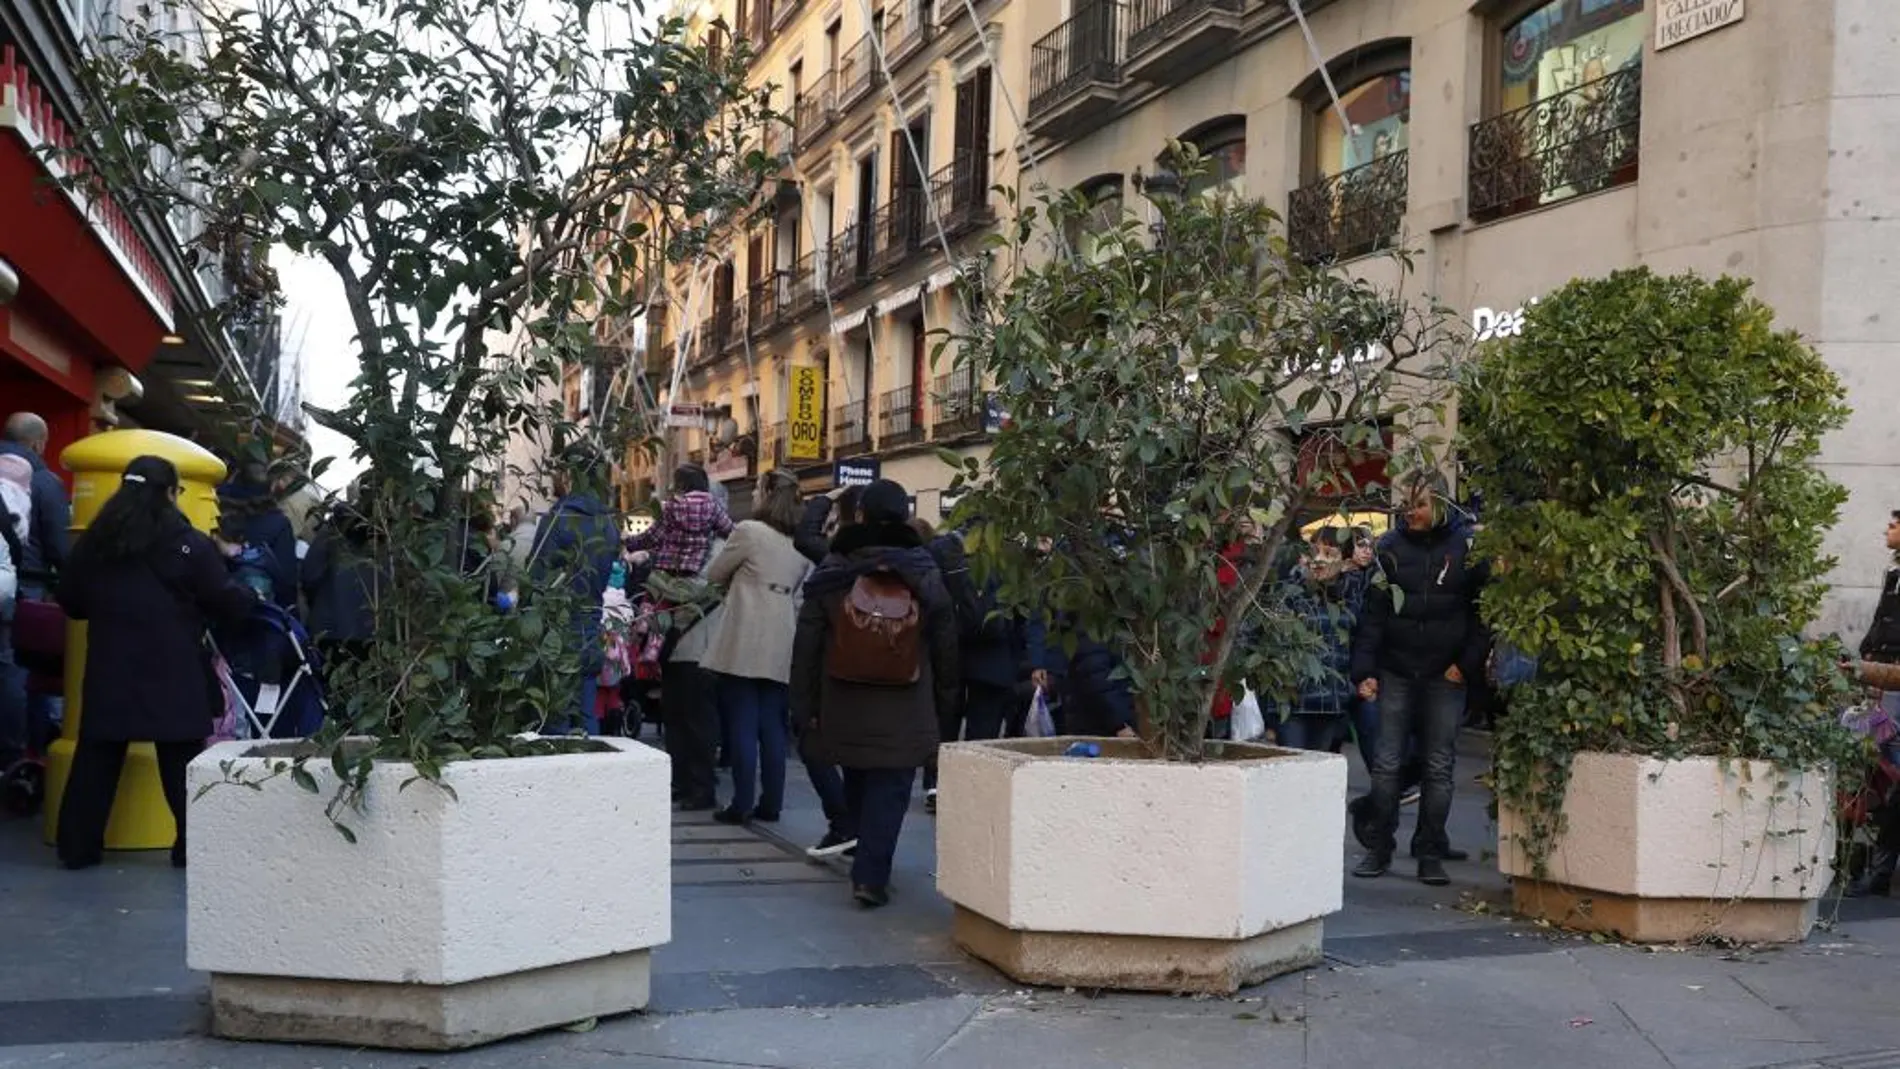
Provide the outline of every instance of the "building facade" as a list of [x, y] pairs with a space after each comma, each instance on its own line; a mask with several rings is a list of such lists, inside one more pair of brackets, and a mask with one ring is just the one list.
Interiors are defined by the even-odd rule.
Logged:
[[774, 468], [793, 471], [813, 491], [881, 475], [904, 483], [927, 519], [947, 511], [952, 470], [937, 457], [941, 446], [981, 457], [989, 415], [981, 386], [957, 366], [946, 339], [964, 328], [955, 279], [998, 218], [994, 186], [1016, 182], [1014, 145], [1021, 139], [1002, 94], [1012, 71], [1000, 54], [1024, 5], [982, 0], [976, 21], [959, 0], [703, 0], [681, 8], [700, 40], [744, 39], [756, 56], [748, 78], [789, 121], [760, 130], [760, 140], [781, 166], [761, 224], [735, 230], [706, 262], [675, 270], [665, 311], [647, 322], [648, 378], [661, 405], [699, 404], [696, 426], [680, 429], [680, 454], [703, 462], [742, 507], [753, 475]]
[[0, 0], [0, 411], [32, 410], [46, 416], [51, 430], [49, 456], [88, 433], [117, 426], [145, 426], [226, 446], [267, 437], [281, 453], [302, 449], [296, 374], [286, 372], [282, 325], [273, 312], [236, 325], [213, 314], [232, 286], [261, 269], [261, 252], [233, 250], [209, 260], [192, 247], [204, 224], [186, 211], [160, 216], [102, 195], [70, 195], [59, 183], [74, 162], [49, 156], [47, 150], [83, 144], [84, 109], [74, 71], [84, 48], [123, 16], [148, 17], [136, 5], [109, 0]]
[[[1022, 0], [921, 4], [747, 2], [697, 6], [760, 45], [754, 76], [796, 120], [784, 150], [791, 180], [774, 233], [750, 235], [685, 316], [699, 340], [680, 395], [730, 408], [741, 429], [758, 426], [765, 460], [782, 455], [789, 367], [819, 366], [826, 387], [827, 459], [882, 456], [885, 472], [922, 488], [942, 484], [936, 458], [909, 443], [981, 432], [981, 384], [931, 381], [915, 339], [958, 314], [936, 280], [950, 261], [913, 230], [911, 197], [931, 196], [936, 216], [981, 233], [1003, 205], [966, 191], [996, 183], [1074, 189], [1112, 210], [1160, 175], [1167, 140], [1193, 141], [1209, 165], [1186, 192], [1221, 186], [1279, 207], [1297, 253], [1356, 273], [1396, 273], [1389, 249], [1413, 251], [1407, 288], [1461, 312], [1478, 341], [1522, 330], [1522, 309], [1569, 280], [1635, 266], [1749, 276], [1781, 320], [1813, 342], [1847, 383], [1855, 415], [1827, 444], [1821, 462], [1852, 496], [1829, 548], [1841, 561], [1821, 627], [1854, 636], [1868, 617], [1887, 558], [1879, 532], [1900, 499], [1900, 458], [1891, 414], [1900, 404], [1900, 315], [1887, 305], [1900, 286], [1900, 96], [1884, 75], [1900, 57], [1900, 5], [1875, 0], [1305, 0], [1300, 13], [1288, 0]], [[882, 25], [902, 110], [863, 62], [867, 25]], [[889, 165], [909, 127], [927, 147], [925, 181]], [[904, 28], [915, 10], [938, 29], [914, 44]], [[981, 124], [962, 118], [966, 99], [988, 105]], [[983, 160], [988, 173], [963, 177], [964, 161]]]

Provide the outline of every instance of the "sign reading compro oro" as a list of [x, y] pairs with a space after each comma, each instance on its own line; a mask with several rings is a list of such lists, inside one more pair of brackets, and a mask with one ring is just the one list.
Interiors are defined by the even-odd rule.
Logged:
[[825, 386], [823, 370], [816, 366], [795, 366], [790, 369], [786, 456], [789, 461], [816, 461], [823, 457]]
[[1656, 47], [1659, 51], [1741, 21], [1744, 17], [1744, 0], [1663, 0], [1658, 13]]

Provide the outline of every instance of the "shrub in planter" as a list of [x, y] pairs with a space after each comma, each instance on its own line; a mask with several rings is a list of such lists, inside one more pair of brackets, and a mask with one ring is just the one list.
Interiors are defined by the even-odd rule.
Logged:
[[[740, 216], [760, 188], [767, 158], [745, 145], [769, 116], [743, 82], [746, 51], [687, 41], [677, 19], [644, 28], [643, 5], [269, 0], [242, 5], [156, 0], [90, 54], [88, 143], [67, 148], [136, 214], [191, 221], [190, 251], [233, 285], [217, 326], [242, 327], [282, 299], [268, 254], [279, 249], [328, 265], [346, 301], [361, 366], [346, 404], [309, 415], [348, 443], [367, 472], [315, 542], [345, 584], [366, 592], [371, 636], [331, 673], [329, 724], [294, 755], [226, 750], [200, 759], [198, 781], [254, 787], [197, 794], [204, 830], [190, 836], [194, 964], [221, 974], [215, 1028], [249, 1037], [451, 1046], [644, 1004], [644, 986], [608, 969], [606, 1000], [582, 998], [552, 970], [586, 968], [667, 938], [664, 757], [535, 736], [576, 708], [617, 534], [607, 502], [608, 463], [649, 438], [630, 370], [645, 354], [596, 344], [664, 304], [667, 264], [698, 254], [706, 229], [669, 220]], [[482, 924], [469, 924], [467, 889], [516, 853], [522, 837], [552, 823], [630, 861], [640, 876], [541, 864], [554, 885], [483, 906]], [[563, 496], [521, 575], [491, 548], [509, 444], [524, 440], [549, 449], [549, 469], [511, 473], [530, 494]], [[232, 900], [230, 880], [256, 900], [305, 904], [275, 912], [200, 916], [199, 903]], [[318, 926], [363, 954], [309, 954], [297, 925]], [[338, 987], [391, 982], [422, 984], [428, 1005]], [[551, 902], [578, 908], [558, 921], [587, 939], [547, 933]], [[575, 379], [594, 385], [577, 419], [562, 386]], [[582, 800], [562, 785], [595, 781], [627, 787]], [[393, 843], [421, 851], [394, 873], [385, 864]], [[644, 889], [654, 901], [632, 911], [614, 887]], [[499, 612], [494, 596], [502, 586], [518, 588], [517, 609]], [[315, 794], [302, 809], [283, 805], [281, 791]], [[407, 913], [397, 946], [374, 946]], [[284, 982], [233, 985], [250, 973]], [[536, 969], [526, 989], [507, 978]]]
[[1503, 869], [1516, 878], [1520, 910], [1637, 939], [1677, 939], [1709, 934], [1798, 939], [1832, 873], [1833, 768], [1855, 752], [1835, 723], [1847, 695], [1832, 644], [1807, 639], [1832, 562], [1820, 548], [1845, 496], [1814, 464], [1822, 436], [1845, 421], [1842, 385], [1815, 351], [1774, 321], [1743, 280], [1656, 275], [1643, 268], [1569, 284], [1534, 307], [1520, 336], [1489, 345], [1473, 364], [1460, 408], [1462, 453], [1488, 506], [1478, 548], [1496, 562], [1482, 611], [1498, 639], [1539, 659], [1535, 680], [1513, 691], [1494, 746]]
[[[1127, 692], [1140, 731], [1095, 761], [1064, 760], [1064, 744], [1008, 742], [947, 748], [940, 761], [939, 888], [958, 905], [957, 936], [965, 946], [1026, 981], [1166, 989], [1224, 990], [1317, 960], [1320, 919], [1339, 908], [1346, 770], [1340, 758], [1209, 740], [1217, 706], [1249, 680], [1265, 698], [1281, 697], [1324, 669], [1315, 637], [1279, 596], [1300, 525], [1362, 494], [1353, 471], [1384, 471], [1393, 431], [1431, 400], [1443, 366], [1421, 344], [1438, 320], [1378, 286], [1308, 266], [1289, 255], [1273, 211], [1254, 201], [1198, 196], [1152, 202], [1153, 227], [1062, 197], [1024, 208], [981, 322], [960, 348], [1011, 415], [985, 464], [968, 463], [969, 493], [957, 510], [978, 567], [997, 583], [1006, 610], [1048, 624], [1052, 648], [1112, 650], [1120, 664], [1091, 682]], [[1043, 233], [1070, 234], [1088, 246], [1047, 254]]]

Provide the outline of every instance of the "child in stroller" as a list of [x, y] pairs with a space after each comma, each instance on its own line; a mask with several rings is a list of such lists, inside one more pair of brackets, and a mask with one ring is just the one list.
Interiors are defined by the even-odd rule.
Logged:
[[327, 714], [321, 688], [320, 660], [308, 633], [295, 615], [267, 600], [259, 600], [243, 623], [220, 630], [214, 640], [227, 661], [253, 736], [276, 738], [305, 738], [317, 732]]

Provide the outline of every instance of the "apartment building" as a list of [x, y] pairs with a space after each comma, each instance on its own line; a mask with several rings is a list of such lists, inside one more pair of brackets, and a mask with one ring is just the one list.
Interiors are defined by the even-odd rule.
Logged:
[[883, 475], [911, 487], [923, 517], [939, 516], [951, 473], [936, 455], [941, 446], [982, 455], [987, 414], [981, 386], [938, 349], [946, 334], [962, 328], [954, 279], [998, 216], [992, 186], [1014, 182], [1017, 131], [1001, 98], [1008, 73], [1000, 53], [1025, 5], [983, 0], [971, 11], [961, 0], [699, 0], [680, 9], [702, 40], [745, 39], [756, 57], [748, 77], [790, 121], [759, 133], [782, 168], [761, 224], [735, 231], [713, 259], [675, 269], [665, 314], [648, 321], [649, 377], [662, 404], [697, 403], [702, 424], [686, 430], [686, 453], [703, 462], [741, 508], [758, 471], [791, 470], [812, 491]]
[[1868, 0], [1305, 0], [1312, 45], [1286, 0], [1054, 0], [1024, 4], [1020, 27], [1029, 75], [1027, 131], [1049, 181], [1110, 203], [1174, 178], [1156, 171], [1165, 138], [1193, 140], [1213, 162], [1197, 185], [1222, 184], [1281, 207], [1295, 250], [1352, 271], [1390, 271], [1366, 254], [1400, 245], [1417, 253], [1409, 287], [1462, 312], [1479, 338], [1521, 331], [1521, 309], [1566, 281], [1635, 265], [1750, 276], [1784, 323], [1808, 336], [1847, 382], [1855, 416], [1827, 445], [1822, 461], [1852, 496], [1830, 548], [1842, 561], [1822, 626], [1859, 638], [1888, 558], [1879, 533], [1900, 499], [1900, 315], [1892, 305], [1900, 280], [1900, 96], [1889, 74], [1900, 59], [1900, 3]]

